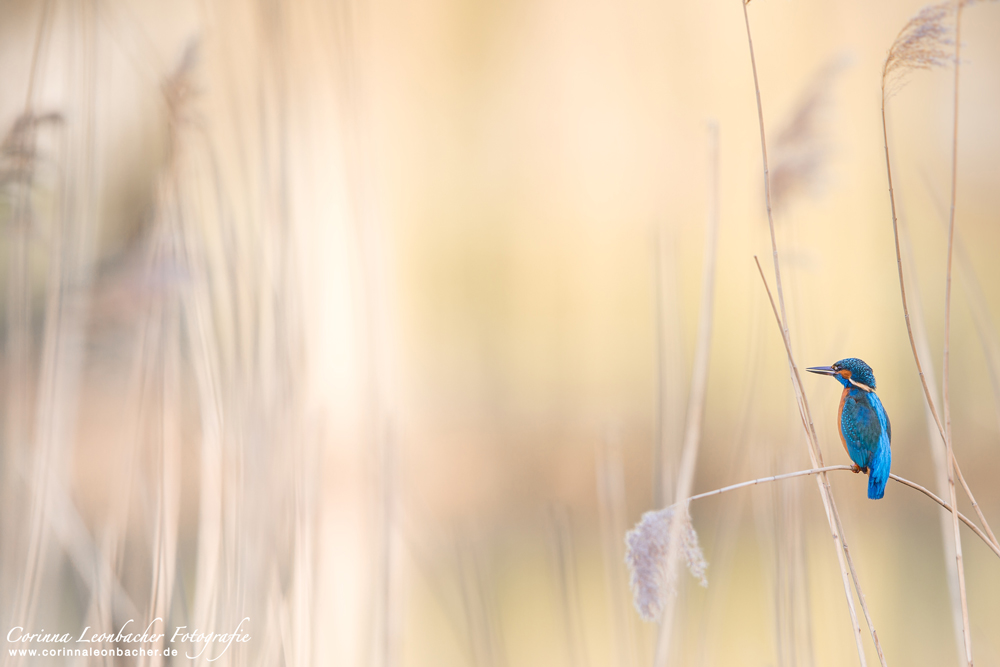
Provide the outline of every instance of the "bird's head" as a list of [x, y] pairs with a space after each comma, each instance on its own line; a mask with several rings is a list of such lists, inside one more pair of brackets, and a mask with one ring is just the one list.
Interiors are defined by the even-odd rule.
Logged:
[[855, 387], [870, 392], [875, 390], [876, 384], [873, 372], [870, 366], [859, 358], [847, 358], [836, 362], [831, 366], [806, 368], [810, 372], [831, 376], [835, 378], [845, 387]]

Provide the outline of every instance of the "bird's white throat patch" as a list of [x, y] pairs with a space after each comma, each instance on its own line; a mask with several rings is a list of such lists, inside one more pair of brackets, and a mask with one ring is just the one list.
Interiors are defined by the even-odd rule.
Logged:
[[856, 387], [870, 393], [874, 391], [872, 388], [864, 384], [858, 382], [851, 378], [848, 378], [849, 382]]

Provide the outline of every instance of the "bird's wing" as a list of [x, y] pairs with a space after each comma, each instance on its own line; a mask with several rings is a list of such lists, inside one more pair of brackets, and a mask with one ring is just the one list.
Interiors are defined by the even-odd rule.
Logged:
[[875, 413], [884, 431], [885, 439], [885, 445], [888, 445], [891, 440], [891, 425], [888, 416], [877, 395], [873, 392], [866, 394], [865, 397]]
[[868, 498], [877, 499], [883, 497], [886, 483], [890, 475], [891, 461], [891, 426], [887, 414], [875, 392], [870, 392], [865, 397], [879, 422], [881, 432], [877, 449], [871, 455], [868, 466], [870, 470], [869, 479]]
[[[867, 461], [872, 453], [877, 449], [883, 434], [883, 426], [875, 407], [870, 404], [865, 395], [856, 396], [852, 393], [846, 399], [844, 403], [842, 422], [845, 438], [850, 446], [865, 452], [865, 463], [854, 461], [867, 468]], [[885, 422], [888, 428], [887, 417]]]

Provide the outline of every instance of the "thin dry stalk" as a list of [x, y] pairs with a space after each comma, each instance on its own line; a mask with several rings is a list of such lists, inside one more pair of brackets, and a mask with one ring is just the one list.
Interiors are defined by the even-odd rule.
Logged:
[[[792, 351], [786, 316], [772, 211], [768, 170], [766, 142], [761, 97], [750, 28], [746, 0], [742, 3], [754, 81], [761, 143], [765, 198], [777, 290], [781, 313], [776, 308], [768, 288], [768, 296], [782, 335], [792, 376], [792, 381], [800, 413], [810, 446], [809, 451], [813, 467], [822, 466], [822, 457], [812, 420]], [[860, 664], [864, 667], [866, 663], [859, 625], [847, 573], [848, 566], [881, 663], [885, 667], [885, 659], [872, 621], [849, 553], [836, 507], [826, 475], [819, 475], [817, 481], [838, 556], [844, 587], [854, 631]], [[759, 263], [755, 258], [762, 279], [767, 289], [767, 282]]]
[[154, 437], [156, 441], [151, 462], [156, 472], [155, 489], [155, 515], [153, 519], [152, 571], [149, 602], [147, 610], [147, 623], [156, 618], [165, 619], [169, 617], [176, 570], [177, 540], [179, 521], [180, 487], [180, 468], [179, 457], [180, 441], [179, 422], [180, 418], [179, 321], [176, 303], [170, 302], [160, 326], [164, 328], [159, 371], [159, 420]]
[[[661, 510], [646, 512], [639, 523], [625, 536], [628, 547], [626, 561], [629, 567], [634, 606], [644, 618], [651, 620], [662, 613], [664, 602], [676, 592], [676, 573], [668, 572], [664, 565], [668, 551], [674, 548], [683, 553], [691, 574], [705, 586], [707, 582], [705, 575], [707, 566], [690, 519], [689, 508], [691, 502], [752, 486], [806, 476], [824, 477], [831, 471], [854, 471], [853, 466], [833, 465], [749, 480], [692, 496]], [[892, 473], [891, 479], [923, 493], [951, 513], [953, 507], [922, 486]], [[960, 519], [1000, 558], [1000, 551], [977, 525], [959, 512]], [[681, 515], [683, 530], [680, 544], [669, 544], [670, 527], [676, 515]]]
[[621, 570], [623, 559], [621, 535], [625, 533], [626, 519], [625, 490], [624, 474], [620, 450], [615, 436], [609, 435], [598, 445], [596, 470], [600, 533], [603, 553], [606, 586], [611, 603], [609, 607], [617, 662], [620, 667], [633, 667], [637, 662], [631, 617], [628, 606], [628, 594], [622, 583]]
[[[800, 632], [799, 623], [810, 624], [810, 609], [801, 606], [801, 594], [809, 582], [803, 578], [804, 564], [801, 559], [804, 545], [802, 530], [803, 525], [801, 514], [802, 488], [798, 485], [775, 487], [770, 505], [774, 529], [771, 538], [774, 554], [774, 597], [776, 644], [778, 655], [778, 666], [806, 665], [810, 660], [806, 657], [799, 658], [798, 653], [805, 648], [805, 642], [799, 640], [805, 634]], [[786, 460], [775, 447], [772, 451], [775, 462]]]
[[[899, 240], [898, 226], [887, 135], [886, 113], [887, 87], [887, 78], [891, 72], [901, 71], [901, 65], [894, 65], [890, 71], [890, 63], [896, 61], [893, 55], [905, 49], [891, 49], [883, 67], [882, 82], [882, 103], [881, 110], [889, 195], [897, 261], [897, 265], [904, 319], [910, 343], [920, 380], [929, 406], [932, 412], [942, 438], [944, 440], [944, 433], [930, 394], [925, 375], [916, 349], [906, 297]], [[907, 24], [896, 38], [896, 42], [906, 41], [910, 26], [930, 8], [926, 8]]]
[[[825, 473], [821, 473], [817, 478], [832, 534], [835, 542], [852, 618], [854, 622], [856, 641], [858, 646], [861, 665], [866, 665], [860, 638], [860, 630], [850, 591], [850, 585], [847, 580], [847, 568], [849, 570], [881, 664], [885, 667], [885, 661], [873, 622], [868, 611], [865, 597], [850, 555], [848, 547], [843, 537], [843, 530], [839, 515], [832, 496], [832, 491]], [[823, 464], [821, 451], [818, 446], [818, 441], [803, 390], [797, 368], [792, 357], [790, 345], [786, 335], [784, 342], [787, 356], [793, 371], [793, 385], [799, 399], [800, 413], [810, 446], [810, 456], [814, 466]], [[754, 256], [755, 261], [770, 302], [774, 316], [780, 327], [780, 319], [772, 296], [758, 259]]]
[[[706, 228], [702, 286], [702, 293], [686, 426], [675, 495], [678, 501], [690, 495], [701, 437], [702, 422], [707, 384], [713, 318], [716, 254], [719, 217], [719, 145], [717, 124], [711, 123], [709, 127], [710, 183], [709, 207]], [[675, 596], [668, 596], [661, 622], [655, 661], [655, 665], [665, 665], [669, 656], [675, 601]], [[671, 520], [666, 565], [669, 578], [676, 570], [681, 532], [683, 528], [682, 513], [677, 512]]]
[[201, 429], [198, 545], [195, 592], [192, 618], [204, 628], [211, 621], [212, 602], [218, 591], [218, 576], [222, 529], [222, 412], [220, 403], [217, 352], [210, 318], [206, 318], [208, 298], [200, 287], [204, 282], [195, 280], [193, 284], [198, 286], [183, 301], [189, 347], [194, 352], [193, 367], [198, 395]]
[[961, 276], [967, 287], [966, 293], [974, 325], [987, 363], [986, 366], [990, 379], [994, 397], [996, 417], [1000, 420], [1000, 346], [997, 342], [1000, 338], [992, 321], [985, 296], [974, 270], [971, 260], [960, 239], [956, 237], [955, 249], [958, 253], [958, 264]]
[[[65, 135], [65, 179], [59, 201], [61, 210], [50, 240], [48, 290], [37, 393], [31, 470], [28, 476], [27, 521], [21, 575], [12, 605], [16, 622], [26, 627], [33, 623], [39, 602], [57, 508], [56, 501], [67, 482], [65, 447], [71, 441], [78, 402], [77, 388], [83, 365], [87, 293], [92, 273], [94, 243], [98, 221], [94, 197], [95, 119], [96, 82], [94, 76], [96, 58], [92, 16], [86, 14], [80, 22], [81, 49], [68, 51], [69, 70], [78, 76], [72, 100], [80, 119], [80, 131]], [[72, 179], [68, 174], [84, 174], [84, 178]]]
[[[19, 474], [24, 472], [32, 433], [30, 422], [33, 347], [32, 343], [30, 267], [30, 234], [33, 223], [31, 195], [35, 177], [37, 130], [44, 123], [61, 121], [59, 114], [38, 115], [33, 111], [36, 82], [40, 76], [43, 48], [51, 31], [51, 0], [43, 5], [35, 38], [23, 110], [0, 143], [0, 185], [12, 185], [10, 218], [6, 221], [12, 241], [7, 252], [7, 273], [5, 339], [4, 350], [6, 370], [4, 429], [6, 444], [4, 451], [3, 529], [8, 536], [23, 531], [18, 506], [23, 487]], [[22, 581], [20, 575], [10, 576], [5, 572], [0, 581], [0, 589], [9, 600], [8, 586], [18, 587]], [[16, 540], [2, 540], [4, 562], [13, 562], [16, 556]]]
[[991, 381], [996, 409], [996, 416], [1000, 421], [1000, 346], [998, 342], [1000, 338], [992, 321], [987, 301], [967, 250], [962, 242], [960, 235], [956, 232], [954, 249], [958, 254], [957, 263], [962, 280], [965, 284], [970, 312], [987, 363], [986, 367]]
[[653, 504], [659, 507], [668, 503], [673, 469], [676, 462], [669, 454], [669, 445], [680, 437], [684, 392], [675, 369], [681, 367], [683, 361], [680, 354], [681, 342], [678, 314], [680, 310], [676, 275], [673, 268], [676, 264], [675, 242], [662, 225], [657, 230], [655, 251], [656, 281], [655, 285], [657, 322], [657, 392], [656, 433], [653, 455]]
[[[890, 53], [883, 67], [881, 111], [889, 193], [902, 306], [912, 353], [924, 393], [942, 441], [947, 442], [945, 430], [934, 403], [917, 351], [909, 315], [904, 283], [899, 240], [898, 226], [887, 135], [886, 103], [892, 92], [897, 90], [905, 73], [913, 69], [926, 69], [947, 61], [918, 56], [929, 51], [937, 52], [951, 41], [946, 38], [947, 32], [923, 24], [934, 19], [940, 22], [943, 18], [939, 11], [929, 12], [933, 8], [950, 7], [949, 2], [926, 8], [907, 24], [897, 37], [896, 42], [911, 42], [919, 38], [937, 45], [910, 46], [890, 49]], [[999, 544], [968, 485], [952, 450], [948, 456], [957, 476], [985, 530], [995, 544]], [[903, 59], [903, 55], [916, 53], [912, 62]]]
[[[844, 465], [833, 465], [815, 468], [759, 478], [723, 487], [691, 496], [681, 501], [687, 503], [719, 495], [747, 487], [806, 476], [822, 476], [829, 472], [836, 471], [853, 471], [852, 466]], [[953, 507], [925, 487], [895, 474], [890, 474], [890, 478], [923, 494], [951, 513]], [[965, 524], [1000, 558], [1000, 548], [996, 547], [976, 524], [959, 511], [958, 515], [961, 522]]]
[[[220, 563], [223, 520], [223, 437], [224, 419], [220, 353], [214, 319], [210, 315], [212, 308], [209, 286], [209, 269], [204, 252], [200, 252], [196, 242], [197, 230], [192, 228], [191, 221], [183, 216], [180, 236], [179, 259], [186, 273], [191, 276], [191, 286], [181, 294], [182, 319], [191, 355], [191, 365], [195, 383], [201, 430], [199, 480], [198, 545], [195, 575], [194, 597], [191, 618], [197, 627], [206, 627], [213, 622], [220, 589]], [[173, 150], [174, 160], [178, 153]], [[170, 125], [176, 129], [177, 122]]]
[[[957, 565], [955, 558], [952, 520], [949, 515], [940, 514], [945, 561], [946, 577], [948, 586], [956, 644], [959, 655], [959, 663], [964, 663], [964, 635], [961, 602], [959, 591]], [[931, 356], [919, 287], [911, 267], [909, 274], [912, 289], [911, 296], [915, 339], [920, 356], [927, 362], [927, 373], [930, 387], [936, 386], [933, 365], [929, 362]], [[924, 407], [926, 425], [931, 456], [934, 465], [936, 486], [939, 493], [946, 496], [949, 487], [946, 460], [946, 453], [938, 444], [938, 431], [933, 417], [926, 401]], [[912, 249], [904, 217], [900, 222], [903, 250], [907, 257], [907, 267], [914, 266]]]
[[566, 644], [570, 658], [569, 662], [572, 667], [584, 667], [588, 664], [582, 616], [582, 608], [580, 603], [571, 527], [568, 512], [565, 507], [552, 507], [550, 513], [550, 535], [552, 543], [554, 566], [557, 576], [560, 605], [562, 609]]
[[407, 555], [413, 563], [414, 580], [422, 579], [437, 606], [441, 609], [451, 637], [462, 654], [463, 664], [476, 664], [469, 644], [466, 619], [463, 615], [463, 592], [459, 581], [455, 577], [460, 574], [461, 563], [454, 560], [458, 552], [449, 552], [450, 558], [442, 558], [442, 549], [454, 542], [453, 538], [434, 528], [425, 518], [429, 511], [414, 498], [409, 498], [407, 503], [401, 509], [399, 518], [401, 538]]
[[[727, 604], [728, 579], [732, 577], [731, 564], [737, 550], [738, 530], [745, 507], [737, 502], [724, 505], [716, 525], [713, 538], [709, 541], [713, 546], [713, 586], [708, 588], [703, 620], [699, 624], [701, 628], [698, 653], [700, 664], [707, 665], [715, 663], [714, 650], [722, 645], [723, 617]], [[759, 393], [754, 391], [753, 382], [745, 382], [739, 421], [735, 423], [730, 440], [736, 444], [726, 478], [743, 478], [750, 469], [750, 452], [756, 448], [750, 438], [752, 417]], [[762, 322], [756, 300], [751, 305], [751, 334], [747, 340], [747, 351], [745, 357], [748, 361], [747, 379], [755, 377], [762, 361], [763, 348], [760, 344], [760, 331]]]
[[944, 322], [944, 342], [942, 375], [944, 420], [945, 420], [945, 440], [948, 453], [948, 465], [949, 495], [952, 507], [956, 562], [958, 567], [960, 593], [962, 600], [963, 626], [967, 662], [969, 667], [973, 665], [970, 622], [969, 618], [961, 539], [958, 522], [957, 496], [955, 486], [954, 460], [950, 403], [950, 353], [952, 268], [957, 180], [957, 158], [958, 142], [961, 14], [962, 6], [961, 0], [955, 0], [955, 51], [954, 98], [951, 175], [951, 195], [949, 219]]
[[895, 480], [920, 492], [929, 497], [950, 513], [954, 513], [958, 515], [959, 520], [964, 523], [985, 543], [1000, 558], [1000, 548], [991, 542], [988, 536], [973, 522], [959, 512], [955, 511], [954, 507], [949, 505], [943, 500], [924, 487], [894, 474], [890, 474], [890, 478]]
[[[172, 290], [164, 295], [163, 313], [159, 324], [161, 343], [157, 352], [160, 377], [160, 422], [153, 465], [158, 474], [153, 549], [152, 587], [147, 618], [169, 618], [172, 606], [171, 601], [175, 586], [180, 494], [180, 451], [182, 438], [178, 424], [183, 417], [180, 395], [182, 330], [185, 324], [195, 352], [193, 368], [202, 399], [203, 450], [212, 448], [212, 436], [220, 431], [218, 414], [206, 408], [206, 401], [217, 407], [217, 396], [207, 397], [207, 340], [194, 340], [196, 334], [191, 329], [205, 326], [191, 307], [191, 291]], [[168, 111], [169, 144], [168, 159], [158, 185], [156, 234], [160, 237], [161, 249], [151, 270], [166, 276], [180, 268], [188, 275], [190, 264], [186, 242], [190, 244], [192, 232], [185, 211], [185, 199], [179, 179], [184, 151], [183, 131], [188, 122], [193, 87], [191, 81], [197, 51], [189, 47], [174, 73], [166, 79], [161, 88]], [[212, 582], [205, 581], [205, 560], [217, 559], [220, 528], [218, 513], [212, 510], [219, 502], [218, 474], [209, 455], [202, 461], [199, 524], [198, 586], [196, 590], [195, 619], [203, 624], [212, 622], [206, 610], [205, 593], [217, 593], [214, 583], [215, 570], [211, 570]], [[215, 532], [210, 536], [205, 534], [205, 527]]]
[[471, 651], [475, 657], [474, 664], [478, 667], [501, 667], [506, 664], [502, 649], [502, 642], [487, 588], [488, 584], [486, 577], [482, 570], [483, 565], [475, 547], [467, 538], [459, 538], [455, 541], [463, 604], [467, 622], [467, 635], [471, 644]]
[[780, 276], [780, 267], [773, 220], [767, 151], [760, 90], [747, 8], [748, 0], [743, 0], [742, 4], [753, 76], [760, 133], [764, 182], [765, 203], [768, 221], [772, 251], [773, 264], [775, 269], [776, 285], [781, 314], [779, 323], [784, 337], [788, 337], [787, 321], [784, 302], [782, 282]]
[[[950, 499], [952, 506], [953, 535], [961, 601], [966, 660], [972, 666], [971, 636], [961, 542], [958, 524], [955, 476], [960, 473], [954, 454], [951, 438], [949, 394], [948, 384], [950, 348], [950, 300], [952, 249], [957, 172], [957, 134], [958, 110], [961, 0], [954, 3], [943, 3], [927, 7], [904, 26], [891, 47], [883, 67], [882, 80], [882, 120], [888, 182], [900, 288], [905, 320], [912, 351], [927, 401], [946, 447]], [[934, 406], [917, 352], [906, 302], [900, 251], [896, 209], [893, 192], [886, 122], [886, 100], [900, 87], [904, 74], [915, 69], [927, 69], [944, 65], [950, 57], [943, 47], [948, 44], [948, 31], [943, 22], [952, 6], [956, 9], [954, 115], [953, 122], [951, 207], [949, 217], [949, 241], [946, 279], [945, 338], [943, 372], [943, 394], [945, 421], [943, 428]], [[963, 484], [984, 526], [988, 525], [963, 479]]]

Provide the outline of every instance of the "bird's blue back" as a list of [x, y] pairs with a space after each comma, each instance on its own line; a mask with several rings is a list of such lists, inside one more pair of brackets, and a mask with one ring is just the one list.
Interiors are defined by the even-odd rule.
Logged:
[[868, 498], [879, 499], [883, 497], [891, 466], [891, 424], [878, 396], [872, 391], [868, 392], [856, 387], [845, 387], [842, 398], [840, 420], [841, 433], [850, 457], [858, 466], [869, 471]]

